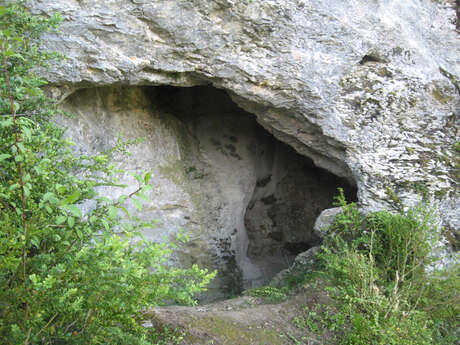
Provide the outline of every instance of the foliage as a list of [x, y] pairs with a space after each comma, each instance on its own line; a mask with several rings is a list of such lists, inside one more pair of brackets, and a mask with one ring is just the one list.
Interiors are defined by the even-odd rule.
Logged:
[[[324, 336], [328, 332], [335, 332], [342, 336], [346, 327], [346, 321], [343, 314], [338, 312], [332, 306], [321, 304], [316, 304], [313, 308], [304, 307], [304, 313], [295, 317], [293, 321], [296, 327], [307, 329], [311, 332], [317, 335]], [[333, 338], [337, 340], [337, 337]]]
[[262, 287], [256, 288], [248, 290], [247, 293], [249, 296], [258, 297], [262, 298], [265, 302], [270, 303], [279, 303], [287, 299], [287, 289], [285, 288], [279, 288], [268, 286], [264, 286]]
[[128, 204], [133, 205], [140, 211], [149, 189], [150, 173], [134, 176], [138, 185], [134, 192], [113, 200], [98, 195], [99, 188], [121, 188], [115, 177], [119, 171], [110, 163], [113, 156], [126, 153], [130, 143], [121, 141], [112, 149], [94, 156], [87, 155], [75, 156], [72, 151], [73, 143], [66, 139], [62, 130], [51, 121], [52, 115], [57, 114], [57, 108], [41, 89], [47, 82], [33, 73], [36, 68], [46, 67], [46, 62], [57, 55], [40, 50], [40, 36], [45, 32], [56, 28], [60, 20], [58, 15], [46, 19], [29, 14], [19, 2], [0, 7], [1, 72], [0, 80], [0, 344], [148, 344], [157, 343], [140, 324], [143, 310], [165, 302], [194, 303], [193, 294], [204, 290], [213, 275], [195, 266], [187, 269], [169, 267], [168, 262], [171, 245], [152, 243], [142, 238], [140, 230], [153, 227], [153, 222], [142, 222], [128, 211]]
[[328, 292], [338, 303], [337, 310], [331, 310], [326, 306], [318, 306], [298, 317], [297, 324], [317, 333], [329, 330], [334, 335], [329, 338], [343, 345], [386, 344], [406, 344], [427, 345], [454, 344], [459, 335], [458, 330], [460, 307], [458, 292], [460, 285], [460, 269], [458, 264], [445, 268], [436, 267], [436, 259], [432, 254], [433, 245], [438, 239], [438, 231], [432, 213], [421, 207], [415, 208], [403, 213], [395, 214], [384, 211], [371, 213], [367, 215], [360, 213], [355, 204], [347, 204], [341, 190], [337, 200], [344, 211], [337, 216], [335, 223], [331, 228], [321, 252], [318, 256], [322, 264], [322, 276], [330, 285]]

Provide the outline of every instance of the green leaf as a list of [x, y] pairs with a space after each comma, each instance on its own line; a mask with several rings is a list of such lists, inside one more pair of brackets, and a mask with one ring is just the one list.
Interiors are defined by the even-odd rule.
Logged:
[[148, 184], [150, 179], [151, 179], [151, 172], [149, 172], [145, 174], [144, 179], [145, 184]]
[[104, 219], [101, 218], [101, 222], [102, 222], [106, 230], [109, 231], [110, 229], [108, 222]]
[[30, 243], [36, 247], [37, 248], [39, 248], [40, 241], [37, 237], [34, 237], [30, 238]]
[[30, 188], [26, 185], [23, 186], [24, 191], [24, 195], [27, 197], [31, 196], [30, 195]]
[[111, 200], [109, 198], [105, 197], [99, 197], [97, 200], [100, 202], [110, 202]]
[[51, 192], [48, 192], [43, 195], [41, 202], [45, 202], [48, 201], [50, 203], [55, 205], [59, 203], [59, 201], [55, 194]]
[[3, 127], [9, 127], [13, 126], [13, 120], [11, 116], [9, 117], [4, 118], [6, 119], [2, 119], [2, 121], [0, 121], [0, 126]]
[[147, 184], [142, 187], [142, 191], [145, 191], [143, 192], [150, 190], [154, 189], [153, 188], [151, 184]]
[[20, 187], [20, 184], [19, 183], [15, 183], [9, 187], [9, 191], [13, 191], [15, 189]]
[[37, 96], [38, 94], [36, 90], [32, 88], [26, 88], [25, 91], [29, 94], [33, 96]]
[[124, 195], [123, 195], [119, 197], [118, 202], [120, 204], [124, 203], [128, 198], [128, 196]]
[[141, 211], [142, 209], [142, 204], [139, 199], [136, 199], [134, 198], [132, 199], [134, 204], [138, 211]]
[[135, 195], [137, 196], [148, 202], [152, 200], [146, 195], [143, 193], [139, 192]]
[[[26, 60], [22, 55], [16, 53], [10, 56], [16, 58], [17, 58], [23, 61], [27, 61]], [[17, 106], [17, 110], [15, 107], [16, 112], [19, 108], [19, 105], [17, 104], [14, 105]]]
[[127, 217], [130, 217], [130, 215], [128, 211], [125, 207], [121, 206], [119, 206], [120, 209], [124, 211]]
[[65, 208], [66, 209], [74, 216], [78, 218], [81, 218], [82, 216], [81, 210], [76, 206], [74, 205], [66, 205]]
[[0, 162], [6, 159], [11, 157], [11, 155], [9, 154], [0, 154]]
[[108, 213], [109, 217], [112, 219], [113, 219], [117, 218], [118, 214], [118, 212], [117, 208], [113, 206], [109, 206]]
[[143, 179], [141, 175], [133, 173], [130, 173], [132, 177], [133, 176], [139, 183], [142, 183], [143, 181]]
[[79, 198], [81, 194], [79, 190], [75, 190], [64, 202], [66, 204], [72, 204], [76, 202]]
[[133, 230], [133, 225], [130, 223], [123, 223], [122, 225], [123, 229], [127, 232], [129, 232]]
[[59, 225], [65, 222], [67, 218], [66, 216], [61, 216], [63, 215], [59, 216], [56, 219], [56, 224]]
[[0, 6], [0, 16], [3, 16], [7, 11], [6, 7], [4, 6]]
[[73, 227], [75, 223], [75, 219], [73, 217], [69, 217], [67, 220], [67, 222], [69, 226], [69, 227]]
[[19, 148], [19, 152], [23, 152], [27, 150], [26, 149], [23, 143], [24, 142], [19, 142], [15, 145]]
[[43, 202], [48, 201], [51, 197], [55, 196], [54, 197], [56, 196], [52, 193], [50, 192], [48, 192], [43, 195], [42, 200]]
[[67, 190], [67, 188], [66, 187], [59, 184], [56, 184], [55, 187], [58, 193], [62, 194], [66, 192]]
[[32, 283], [36, 284], [38, 281], [36, 274], [31, 274], [30, 273], [29, 278], [32, 282]]
[[32, 133], [31, 129], [30, 129], [27, 127], [23, 126], [22, 129], [24, 136], [28, 139], [30, 139], [32, 137]]

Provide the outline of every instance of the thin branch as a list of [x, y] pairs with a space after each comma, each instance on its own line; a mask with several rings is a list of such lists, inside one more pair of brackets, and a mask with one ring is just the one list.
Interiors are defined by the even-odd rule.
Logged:
[[[23, 113], [25, 114], [15, 114], [14, 117], [27, 117], [35, 115], [32, 113], [29, 114]], [[0, 116], [7, 117], [11, 117], [14, 115], [10, 114], [0, 114]]]
[[27, 336], [24, 342], [24, 345], [28, 345], [32, 329], [33, 328], [29, 328], [27, 334]]
[[[139, 186], [136, 190], [129, 194], [128, 195], [126, 198], [126, 200], [129, 199], [131, 199], [134, 195], [142, 190], [142, 186]], [[117, 206], [121, 204], [121, 201], [117, 201], [117, 202], [109, 206]]]
[[52, 322], [58, 315], [57, 313], [55, 314], [54, 314], [50, 320], [49, 320], [45, 326], [43, 326], [41, 330], [35, 335], [36, 337], [49, 326]]
[[66, 328], [64, 332], [67, 332], [72, 326], [76, 324], [78, 320], [75, 320], [69, 324]]
[[75, 234], [77, 235], [77, 239], [74, 240], [60, 256], [55, 260], [54, 260], [53, 264], [50, 265], [50, 267], [53, 267], [58, 264], [61, 259], [67, 254], [68, 254], [73, 247], [78, 241], [78, 240], [82, 241], [81, 240], [78, 235], [79, 234]]
[[87, 322], [92, 312], [92, 309], [90, 308], [87, 313], [85, 317], [84, 325], [82, 331], [81, 329], [81, 333], [84, 333], [87, 325]]
[[[22, 205], [22, 214], [23, 230], [24, 242], [22, 259], [23, 269], [23, 274], [24, 284], [26, 281], [27, 276], [26, 269], [27, 247], [27, 227], [25, 213], [25, 208], [26, 200], [23, 177], [23, 171], [21, 162], [17, 162], [17, 165], [19, 173], [21, 193]], [[15, 140], [17, 152], [20, 152], [19, 148], [20, 136], [17, 131], [16, 114], [15, 106], [12, 93], [7, 65], [6, 49], [4, 44], [2, 44], [1, 47], [3, 54], [4, 72], [7, 89], [11, 107], [11, 112], [13, 119], [13, 129], [15, 133]], [[28, 318], [28, 304], [26, 301], [26, 318]], [[28, 341], [26, 338], [26, 345]]]

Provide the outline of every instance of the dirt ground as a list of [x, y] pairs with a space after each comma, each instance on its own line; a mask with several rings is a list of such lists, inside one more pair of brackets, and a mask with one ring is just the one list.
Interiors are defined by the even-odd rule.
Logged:
[[324, 344], [326, 339], [313, 334], [304, 328], [297, 328], [293, 322], [294, 318], [318, 303], [330, 305], [333, 301], [324, 293], [324, 287], [306, 287], [300, 292], [280, 304], [267, 304], [260, 298], [244, 296], [211, 304], [194, 307], [158, 307], [151, 312], [150, 320], [144, 325], [148, 326], [177, 328], [185, 332], [185, 336], [182, 345], [288, 345], [305, 345]]

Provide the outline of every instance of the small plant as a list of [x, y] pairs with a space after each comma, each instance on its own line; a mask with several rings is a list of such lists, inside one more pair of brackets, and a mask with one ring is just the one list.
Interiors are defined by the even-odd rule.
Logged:
[[458, 293], [460, 285], [460, 265], [452, 265], [447, 268], [438, 268], [431, 249], [439, 237], [433, 213], [425, 208], [420, 207], [393, 214], [385, 211], [371, 213], [367, 215], [361, 214], [355, 204], [347, 204], [341, 190], [336, 203], [344, 209], [330, 229], [321, 252], [318, 254], [322, 267], [320, 273], [325, 281], [329, 283], [328, 293], [337, 303], [337, 310], [332, 313], [322, 306], [316, 306], [298, 317], [296, 323], [320, 335], [326, 330], [333, 332], [331, 339], [337, 338], [338, 343], [350, 345], [381, 344], [452, 345], [459, 336], [458, 331], [460, 308]]
[[248, 290], [247, 294], [250, 296], [262, 298], [265, 302], [270, 303], [279, 303], [287, 299], [286, 289], [282, 288], [283, 289], [267, 286], [263, 286], [265, 287], [261, 287]]
[[455, 150], [459, 153], [460, 153], [460, 142], [456, 142], [454, 145]]

